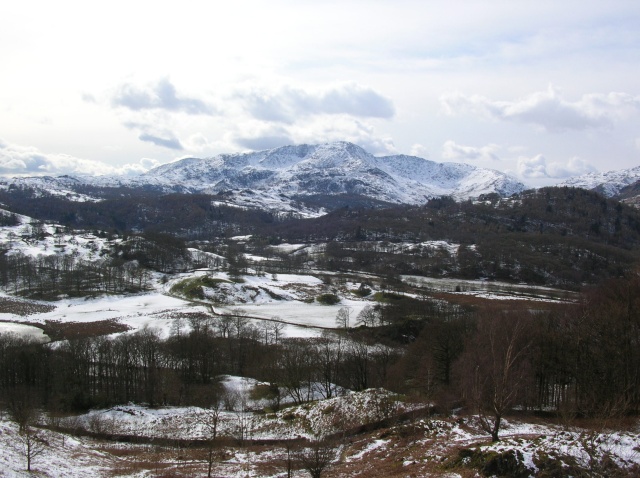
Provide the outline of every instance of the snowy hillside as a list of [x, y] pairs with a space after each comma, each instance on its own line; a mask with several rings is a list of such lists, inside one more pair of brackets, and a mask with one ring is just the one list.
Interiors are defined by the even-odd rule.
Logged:
[[[315, 438], [310, 429], [337, 438], [321, 449], [327, 453], [327, 472], [321, 476], [358, 476], [381, 477], [435, 476], [458, 478], [470, 476], [636, 476], [640, 463], [637, 446], [639, 434], [632, 431], [595, 430], [510, 420], [504, 424], [504, 436], [500, 442], [489, 443], [486, 434], [478, 427], [476, 417], [422, 417], [418, 412], [411, 422], [391, 420], [392, 426], [372, 426], [370, 431], [358, 434], [352, 425], [376, 422], [386, 415], [397, 416], [417, 405], [396, 400], [393, 395], [381, 389], [373, 389], [285, 409], [277, 413], [257, 414], [245, 410], [221, 411], [219, 417], [221, 441], [213, 449], [212, 476], [238, 477], [287, 477], [289, 463], [291, 476], [295, 478], [309, 477], [301, 461], [303, 446], [312, 446], [313, 442], [303, 442], [301, 437]], [[119, 476], [135, 478], [166, 476], [180, 477], [207, 476], [208, 448], [202, 443], [187, 447], [165, 439], [201, 440], [211, 422], [211, 411], [194, 407], [166, 407], [154, 409], [133, 405], [125, 405], [59, 420], [61, 431], [34, 427], [31, 432], [44, 445], [33, 458], [32, 472], [26, 472], [24, 440], [16, 424], [0, 416], [0, 476], [13, 478], [35, 476], [80, 478]], [[119, 434], [140, 437], [139, 443], [116, 442], [102, 437]], [[77, 436], [68, 433], [69, 428], [86, 431]], [[255, 446], [260, 440], [268, 445]]]
[[591, 190], [592, 189], [597, 191], [608, 197], [616, 196], [623, 188], [634, 183], [640, 179], [640, 166], [628, 169], [610, 171], [602, 173], [590, 173], [582, 176], [574, 177], [562, 182], [557, 186], [564, 186], [577, 187]]
[[419, 204], [434, 196], [450, 195], [459, 198], [474, 197], [484, 193], [497, 192], [504, 195], [509, 195], [522, 190], [524, 186], [513, 179], [499, 172], [456, 163], [437, 163], [416, 157], [400, 155], [396, 156], [375, 157], [356, 145], [344, 141], [317, 145], [288, 146], [271, 150], [242, 154], [221, 155], [206, 159], [189, 158], [158, 167], [141, 176], [140, 180], [159, 185], [181, 185], [195, 191], [213, 192], [248, 189], [273, 192], [290, 196], [353, 194], [367, 196], [386, 202]]
[[506, 196], [522, 191], [524, 184], [500, 172], [459, 163], [439, 163], [412, 156], [402, 155], [375, 157], [356, 145], [346, 142], [336, 142], [317, 145], [286, 146], [270, 150], [248, 153], [224, 154], [204, 159], [188, 158], [162, 165], [134, 178], [76, 176], [17, 178], [0, 179], [0, 189], [30, 188], [37, 194], [52, 194], [76, 201], [93, 200], [88, 195], [79, 193], [85, 186], [149, 188], [167, 192], [220, 194], [224, 191], [226, 204], [252, 208], [258, 208], [309, 215], [321, 215], [324, 204], [316, 205], [314, 211], [308, 210], [295, 199], [313, 196], [324, 198], [342, 195], [398, 204], [421, 204], [432, 198], [446, 195], [461, 199], [473, 198], [485, 193], [496, 193]]

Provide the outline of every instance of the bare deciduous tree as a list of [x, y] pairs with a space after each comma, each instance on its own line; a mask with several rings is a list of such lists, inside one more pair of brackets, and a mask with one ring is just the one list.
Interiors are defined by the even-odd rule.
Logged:
[[338, 311], [336, 318], [336, 325], [340, 328], [346, 330], [350, 329], [350, 325], [351, 307], [341, 307]]
[[34, 460], [44, 452], [47, 444], [43, 437], [41, 432], [30, 425], [27, 425], [18, 435], [20, 450], [27, 462], [27, 471], [31, 472], [31, 467]]
[[18, 425], [18, 444], [17, 449], [25, 458], [27, 462], [27, 471], [31, 472], [31, 467], [33, 460], [44, 452], [46, 443], [42, 437], [41, 432], [32, 426], [37, 421], [38, 413], [35, 404], [33, 391], [26, 387], [15, 387], [9, 394], [7, 403], [11, 420]]
[[489, 310], [479, 318], [477, 333], [468, 344], [461, 361], [464, 394], [478, 414], [481, 428], [490, 434], [493, 441], [498, 441], [501, 422], [504, 415], [516, 402], [525, 383], [529, 379], [527, 354], [532, 342], [530, 331], [531, 318], [529, 311], [499, 312]]
[[361, 325], [367, 327], [373, 327], [379, 322], [380, 318], [380, 314], [378, 310], [370, 305], [366, 305], [358, 315], [356, 324]]
[[297, 460], [301, 466], [309, 472], [312, 478], [320, 478], [324, 472], [332, 463], [335, 459], [336, 455], [336, 447], [329, 441], [318, 438], [312, 441], [308, 447], [301, 448], [297, 453]]

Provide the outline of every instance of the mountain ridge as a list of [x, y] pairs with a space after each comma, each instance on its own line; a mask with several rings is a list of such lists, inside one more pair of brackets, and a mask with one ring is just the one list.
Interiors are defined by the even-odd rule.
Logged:
[[[340, 194], [358, 194], [393, 203], [419, 204], [433, 197], [449, 195], [461, 200], [492, 192], [507, 196], [525, 189], [524, 185], [506, 174], [461, 163], [439, 163], [414, 156], [402, 155], [375, 157], [355, 144], [344, 142], [336, 142], [313, 145], [286, 146], [269, 150], [247, 153], [224, 154], [195, 161], [191, 158], [159, 166], [140, 176], [146, 180], [157, 184], [166, 183], [181, 184], [202, 192], [218, 192], [223, 189], [271, 189], [287, 195]], [[203, 178], [208, 182], [203, 189]]]
[[590, 190], [594, 190], [607, 197], [616, 197], [626, 187], [640, 180], [640, 166], [618, 170], [612, 170], [605, 172], [592, 172], [579, 176], [573, 177], [561, 182], [557, 186], [577, 187]]
[[[224, 194], [228, 203], [248, 207], [261, 207], [272, 210], [292, 210], [298, 208], [292, 204], [311, 197], [353, 196], [393, 204], [422, 204], [435, 197], [450, 196], [460, 200], [474, 198], [483, 194], [494, 193], [507, 196], [523, 191], [526, 186], [515, 179], [501, 172], [461, 163], [440, 163], [409, 155], [374, 156], [355, 144], [346, 142], [293, 145], [255, 152], [222, 154], [208, 158], [185, 158], [159, 166], [133, 178], [106, 176], [96, 177], [64, 175], [59, 177], [17, 178], [3, 183], [8, 188], [12, 184], [66, 195], [77, 200], [89, 200], [78, 193], [83, 186], [153, 188], [166, 192]], [[251, 200], [247, 201], [247, 191], [252, 192]], [[319, 214], [324, 208], [320, 207], [315, 214]], [[256, 196], [263, 197], [262, 204]]]

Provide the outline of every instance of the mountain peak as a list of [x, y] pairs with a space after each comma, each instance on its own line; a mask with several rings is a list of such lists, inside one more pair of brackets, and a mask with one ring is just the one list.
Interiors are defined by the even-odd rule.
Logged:
[[[186, 158], [159, 166], [134, 178], [110, 177], [54, 178], [49, 182], [35, 178], [23, 178], [20, 182], [53, 193], [56, 188], [70, 195], [80, 185], [153, 188], [169, 192], [217, 194], [226, 192], [224, 202], [247, 207], [316, 215], [338, 203], [378, 204], [382, 203], [405, 204], [423, 204], [432, 197], [451, 196], [457, 199], [473, 198], [489, 192], [507, 196], [524, 190], [524, 185], [501, 172], [459, 163], [440, 163], [413, 156], [402, 155], [374, 156], [358, 145], [343, 140], [329, 143], [292, 145], [257, 152], [224, 154], [208, 158]], [[314, 211], [301, 206], [305, 202], [314, 204]]]
[[435, 196], [449, 195], [462, 199], [492, 192], [508, 195], [524, 190], [524, 185], [500, 172], [457, 163], [438, 163], [414, 156], [398, 155], [376, 157], [357, 145], [344, 141], [317, 144], [290, 145], [263, 151], [247, 153], [223, 154], [210, 158], [198, 160], [191, 158], [155, 168], [144, 175], [146, 179], [158, 184], [180, 184], [194, 191], [213, 192], [248, 189], [292, 196], [329, 195], [344, 194], [365, 196], [386, 202], [420, 204]]

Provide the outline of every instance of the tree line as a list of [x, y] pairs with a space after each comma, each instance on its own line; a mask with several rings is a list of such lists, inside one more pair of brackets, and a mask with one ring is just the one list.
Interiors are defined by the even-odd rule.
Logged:
[[0, 286], [16, 294], [34, 298], [53, 299], [60, 295], [81, 296], [98, 293], [118, 293], [143, 291], [149, 287], [150, 279], [149, 270], [135, 263], [114, 259], [91, 260], [75, 257], [71, 255], [31, 256], [18, 253], [10, 255], [0, 253]]
[[[163, 234], [187, 240], [215, 243], [236, 235], [253, 235], [246, 250], [269, 251], [267, 246], [282, 243], [330, 243], [319, 265], [334, 270], [361, 270], [378, 274], [410, 274], [467, 278], [487, 278], [575, 288], [626, 273], [637, 263], [640, 243], [640, 211], [594, 192], [573, 188], [556, 188], [528, 191], [506, 199], [494, 194], [482, 196], [479, 200], [457, 202], [450, 198], [435, 198], [420, 206], [379, 204], [341, 198], [334, 206], [345, 205], [319, 218], [307, 219], [255, 209], [235, 208], [224, 204], [225, 195], [185, 194], [162, 194], [158, 191], [117, 188], [100, 190], [107, 199], [99, 202], [71, 202], [62, 197], [42, 196], [27, 188], [0, 191], [0, 200], [13, 211], [76, 228], [97, 228], [122, 234], [141, 231], [147, 234]], [[304, 267], [304, 257], [290, 254], [286, 260], [274, 256], [271, 266], [294, 271]], [[424, 242], [442, 240], [461, 245], [456, 253], [418, 246]], [[394, 250], [380, 245], [410, 243], [417, 246], [409, 250]], [[160, 260], [150, 267], [171, 269]]]
[[199, 312], [175, 318], [170, 337], [162, 338], [157, 330], [146, 328], [131, 334], [122, 334], [115, 338], [93, 337], [48, 344], [40, 344], [9, 334], [0, 335], [0, 388], [5, 405], [17, 396], [29, 398], [34, 404], [53, 410], [76, 411], [131, 402], [159, 405], [202, 405], [217, 393], [220, 376], [226, 374], [254, 377], [273, 385], [262, 390], [262, 396], [270, 401], [276, 410], [283, 399], [300, 403], [319, 397], [329, 398], [341, 393], [342, 387], [357, 390], [383, 385], [394, 352], [391, 348], [371, 345], [363, 342], [338, 340], [326, 337], [314, 339], [289, 339], [281, 336], [282, 324], [267, 321], [257, 328], [241, 312], [234, 315], [216, 317]]

